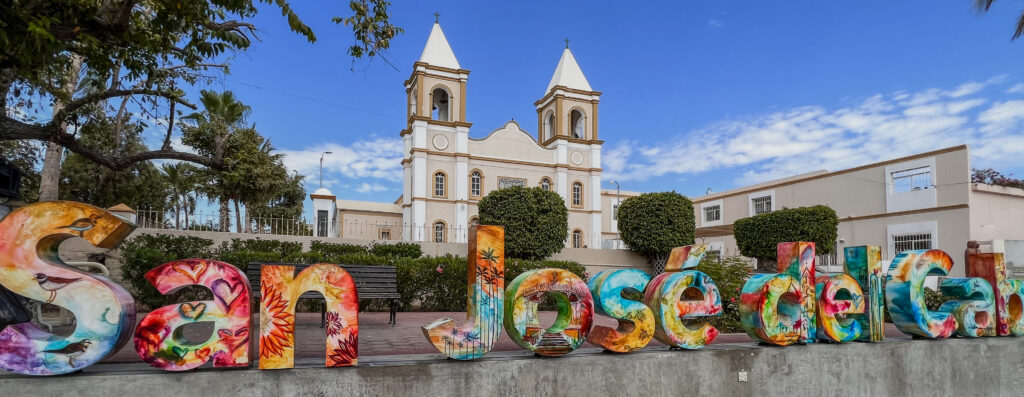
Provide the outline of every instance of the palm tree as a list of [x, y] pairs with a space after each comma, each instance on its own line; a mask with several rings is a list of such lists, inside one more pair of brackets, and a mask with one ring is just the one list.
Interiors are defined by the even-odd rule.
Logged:
[[[251, 107], [240, 102], [230, 90], [218, 93], [210, 90], [202, 90], [200, 101], [204, 107], [203, 111], [187, 115], [182, 119], [194, 122], [201, 133], [191, 134], [182, 139], [190, 139], [190, 146], [196, 147], [201, 153], [219, 159], [223, 159], [229, 138], [238, 131], [245, 128], [246, 120], [251, 113]], [[220, 227], [222, 231], [228, 231], [230, 223], [229, 210], [230, 193], [216, 171], [210, 171], [214, 174], [201, 185], [208, 197], [217, 197], [219, 203]]]
[[[1016, 28], [1011, 40], [1015, 40], [1024, 34], [1024, 12], [1022, 12], [1017, 21]], [[995, 0], [975, 0], [975, 5], [978, 10], [982, 12], [987, 12]]]
[[184, 214], [185, 228], [188, 228], [189, 222], [189, 215], [195, 212], [197, 197], [196, 191], [197, 185], [197, 168], [191, 164], [185, 163], [163, 163], [162, 170], [170, 187], [170, 191], [171, 195], [168, 202], [175, 212], [175, 227], [181, 230], [181, 224], [179, 221], [179, 215]]

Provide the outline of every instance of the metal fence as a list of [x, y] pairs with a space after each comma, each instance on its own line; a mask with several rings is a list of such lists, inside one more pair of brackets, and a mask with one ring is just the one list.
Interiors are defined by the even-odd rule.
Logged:
[[[444, 242], [468, 241], [469, 225], [453, 225], [443, 222], [437, 222], [430, 224], [416, 224], [381, 221], [365, 221], [359, 220], [353, 221], [345, 219], [338, 225], [340, 229], [338, 235], [345, 238], [373, 240], [400, 240]], [[601, 235], [597, 233], [581, 233], [579, 243], [580, 247], [595, 248], [602, 248], [601, 244], [595, 243], [601, 240]], [[580, 229], [570, 228], [567, 232], [567, 244], [572, 247], [574, 232]]]
[[229, 213], [226, 222], [222, 221], [220, 213], [198, 212], [186, 214], [163, 210], [143, 209], [137, 211], [137, 225], [141, 228], [172, 230], [185, 230], [208, 231], [273, 235], [312, 236], [314, 231], [313, 224], [305, 218], [250, 216], [249, 225], [239, 225], [234, 213]]

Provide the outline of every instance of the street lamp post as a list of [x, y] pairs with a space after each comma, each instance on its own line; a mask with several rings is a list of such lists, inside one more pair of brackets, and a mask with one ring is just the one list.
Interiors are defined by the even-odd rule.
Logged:
[[327, 151], [322, 153], [320, 160], [320, 170], [319, 168], [320, 174], [319, 187], [322, 188], [323, 165], [323, 161], [325, 156], [333, 153], [331, 151]]

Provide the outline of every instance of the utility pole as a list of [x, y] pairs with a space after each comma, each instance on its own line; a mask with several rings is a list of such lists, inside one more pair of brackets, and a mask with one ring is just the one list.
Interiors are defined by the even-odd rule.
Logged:
[[331, 151], [327, 151], [322, 153], [320, 160], [320, 167], [319, 172], [320, 170], [319, 176], [320, 174], [319, 187], [321, 188], [323, 187], [322, 183], [323, 171], [323, 161], [325, 156], [333, 153]]

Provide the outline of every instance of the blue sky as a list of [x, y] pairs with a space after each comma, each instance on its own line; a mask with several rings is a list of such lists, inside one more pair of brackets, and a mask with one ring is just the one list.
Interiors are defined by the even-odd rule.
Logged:
[[325, 160], [324, 184], [342, 199], [390, 201], [401, 195], [401, 143], [398, 133], [404, 128], [405, 102], [403, 84], [426, 41], [435, 12], [462, 67], [471, 71], [468, 87], [467, 112], [473, 137], [481, 137], [514, 118], [530, 132], [536, 132], [534, 101], [543, 95], [566, 39], [593, 88], [603, 92], [600, 108], [600, 136], [604, 141], [604, 180], [619, 179], [624, 190], [649, 191], [675, 190], [691, 196], [820, 169], [834, 170], [964, 143], [972, 145], [972, 165], [1024, 176], [1024, 75], [1018, 72], [1024, 64], [1024, 40], [1009, 41], [1021, 2], [999, 1], [988, 14], [978, 15], [970, 0], [829, 2], [820, 1], [749, 1], [683, 2], [513, 2], [395, 1], [392, 21], [407, 31], [396, 38], [385, 57], [398, 71], [382, 59], [351, 61], [344, 49], [353, 42], [349, 31], [328, 21], [332, 15], [347, 15], [347, 2], [292, 2], [298, 13], [315, 31], [320, 41], [312, 45], [290, 31], [280, 13], [266, 7], [255, 21], [262, 41], [235, 57], [230, 74], [209, 87], [232, 90], [253, 109], [252, 122], [286, 154], [288, 165], [308, 176], [308, 188], [317, 188], [319, 154], [327, 149], [336, 153]]

